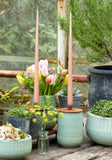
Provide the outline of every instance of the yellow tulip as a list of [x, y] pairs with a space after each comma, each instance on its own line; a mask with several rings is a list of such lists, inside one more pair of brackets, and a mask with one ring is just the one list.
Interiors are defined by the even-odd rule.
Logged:
[[68, 85], [68, 76], [67, 74], [64, 80], [64, 85]]
[[20, 84], [21, 85], [25, 85], [24, 78], [20, 75], [22, 74], [17, 74], [16, 79], [17, 77], [17, 79]]
[[39, 69], [39, 82], [41, 79], [41, 73]]

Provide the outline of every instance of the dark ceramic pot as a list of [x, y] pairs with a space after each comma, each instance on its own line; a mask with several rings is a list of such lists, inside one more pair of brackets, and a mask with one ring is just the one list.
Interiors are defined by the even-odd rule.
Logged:
[[103, 65], [101, 66], [95, 66], [91, 68], [88, 69], [90, 73], [90, 75], [88, 75], [88, 80], [90, 84], [90, 88], [89, 90], [88, 97], [89, 105], [90, 107], [96, 103], [96, 101], [98, 101], [102, 99], [105, 99], [112, 100], [112, 65]]
[[[59, 108], [67, 108], [68, 107], [67, 104], [67, 96], [61, 95], [58, 96], [59, 104]], [[83, 94], [78, 94], [80, 95], [73, 96], [73, 108], [80, 108], [80, 103], [82, 95]]]
[[28, 133], [29, 132], [30, 118], [31, 117], [23, 117], [9, 116], [8, 114], [8, 123], [11, 123], [14, 127], [19, 128], [25, 132]]

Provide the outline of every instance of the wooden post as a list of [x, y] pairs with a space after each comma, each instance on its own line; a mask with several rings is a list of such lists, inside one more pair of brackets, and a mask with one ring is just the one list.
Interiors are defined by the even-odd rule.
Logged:
[[[58, 34], [57, 40], [57, 44], [58, 50], [57, 48], [58, 52], [57, 50], [58, 54], [57, 52], [58, 67], [60, 64], [61, 63], [65, 69], [66, 67], [67, 69], [68, 64], [67, 60], [68, 50], [68, 46], [67, 48], [68, 42], [68, 38], [65, 34], [65, 32], [61, 30], [59, 23], [58, 24], [58, 29], [57, 36]], [[67, 0], [58, 0], [58, 15], [60, 15], [62, 17], [67, 18], [67, 12], [66, 14], [67, 4]]]

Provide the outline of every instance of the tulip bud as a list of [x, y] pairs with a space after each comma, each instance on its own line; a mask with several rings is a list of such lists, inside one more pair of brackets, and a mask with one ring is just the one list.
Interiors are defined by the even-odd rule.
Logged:
[[62, 77], [64, 78], [66, 76], [67, 70], [63, 70], [61, 74]]
[[45, 80], [47, 84], [50, 84], [51, 82], [51, 75], [50, 75], [45, 79], [47, 80]]

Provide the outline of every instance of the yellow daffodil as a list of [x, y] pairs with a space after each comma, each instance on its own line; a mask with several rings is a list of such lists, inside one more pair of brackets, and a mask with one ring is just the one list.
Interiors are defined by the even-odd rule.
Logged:
[[24, 78], [20, 75], [22, 74], [17, 74], [16, 79], [17, 77], [17, 79], [20, 84], [21, 85], [25, 85]]

